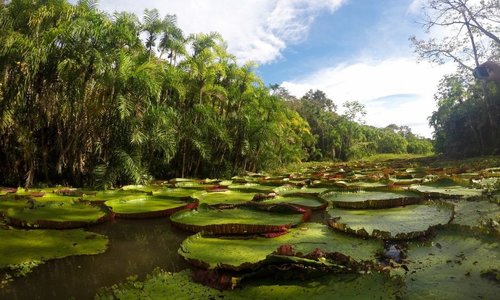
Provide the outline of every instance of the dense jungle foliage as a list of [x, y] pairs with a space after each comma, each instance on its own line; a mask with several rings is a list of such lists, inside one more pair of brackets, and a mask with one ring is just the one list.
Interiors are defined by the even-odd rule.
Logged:
[[161, 18], [157, 10], [146, 10], [142, 19], [125, 12], [108, 15], [98, 10], [95, 1], [81, 1], [75, 6], [64, 0], [38, 1], [2, 1], [0, 8], [0, 100], [0, 183], [29, 186], [38, 182], [65, 182], [70, 184], [106, 186], [174, 176], [220, 176], [233, 174], [245, 169], [253, 171], [308, 159], [347, 159], [377, 152], [430, 152], [430, 141], [416, 137], [407, 128], [391, 127], [381, 130], [354, 122], [354, 116], [363, 112], [363, 107], [355, 102], [349, 113], [341, 116], [334, 112], [335, 104], [320, 91], [310, 92], [300, 99], [289, 100], [265, 86], [255, 73], [253, 63], [239, 65], [227, 50], [222, 37], [216, 33], [203, 33], [186, 36], [176, 24], [176, 18], [173, 14]]

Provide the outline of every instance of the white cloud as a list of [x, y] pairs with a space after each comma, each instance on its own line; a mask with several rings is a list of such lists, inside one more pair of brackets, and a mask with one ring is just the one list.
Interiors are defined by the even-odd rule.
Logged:
[[154, 0], [145, 0], [141, 1], [125, 0], [120, 1], [102, 0], [99, 5], [100, 9], [110, 12], [119, 11], [131, 11], [141, 17], [145, 8], [157, 8], [162, 16], [169, 14], [176, 14], [180, 28], [187, 34], [192, 33], [216, 31], [220, 33], [228, 43], [229, 52], [235, 55], [240, 62], [251, 60], [261, 63], [269, 63], [281, 57], [281, 52], [286, 48], [287, 44], [300, 42], [306, 38], [311, 24], [318, 13], [324, 10], [334, 11], [343, 4], [344, 0], [233, 0], [172, 0], [168, 1]]
[[346, 101], [358, 100], [365, 105], [367, 112], [366, 120], [367, 124], [379, 127], [384, 127], [392, 123], [410, 126], [415, 133], [429, 137], [431, 136], [431, 130], [428, 126], [427, 118], [436, 107], [433, 96], [436, 91], [437, 84], [443, 75], [454, 71], [454, 65], [436, 65], [428, 63], [416, 63], [413, 57], [408, 58], [389, 58], [381, 61], [363, 62], [341, 65], [322, 69], [301, 79], [283, 82], [283, 86], [289, 90], [291, 94], [300, 97], [310, 89], [319, 89], [323, 91], [336, 103], [340, 105]]

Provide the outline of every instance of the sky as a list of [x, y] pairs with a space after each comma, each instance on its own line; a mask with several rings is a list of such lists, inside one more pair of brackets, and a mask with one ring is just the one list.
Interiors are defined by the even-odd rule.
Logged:
[[433, 96], [443, 75], [455, 71], [455, 66], [449, 64], [438, 65], [423, 61], [419, 62], [408, 39], [412, 35], [423, 36], [424, 31], [420, 23], [420, 0], [167, 0], [100, 0], [99, 8], [110, 13], [117, 11], [129, 11], [141, 16], [145, 8], [157, 8], [162, 16], [169, 14], [177, 14], [178, 24], [185, 34], [216, 31], [220, 33], [227, 43], [229, 52], [235, 55], [240, 64], [250, 60], [258, 64], [256, 71], [266, 84], [279, 84], [287, 89], [294, 96], [301, 97], [310, 89], [320, 89], [341, 108], [344, 102], [356, 100], [364, 104], [367, 112], [365, 124], [381, 127], [393, 124], [410, 126], [413, 132], [431, 138], [432, 132], [427, 119], [436, 108]]

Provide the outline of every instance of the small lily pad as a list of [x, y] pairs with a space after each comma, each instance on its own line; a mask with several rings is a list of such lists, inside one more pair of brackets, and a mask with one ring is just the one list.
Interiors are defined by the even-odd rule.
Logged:
[[332, 192], [324, 194], [321, 197], [331, 202], [335, 207], [360, 209], [375, 208], [385, 208], [405, 205], [418, 203], [422, 199], [419, 194], [410, 192], [382, 191], [359, 191], [357, 192]]
[[291, 245], [296, 252], [308, 253], [318, 248], [326, 252], [339, 252], [349, 256], [358, 261], [367, 261], [374, 260], [374, 254], [382, 248], [382, 244], [376, 240], [365, 240], [334, 232], [327, 226], [316, 223], [305, 223], [286, 234], [273, 238], [266, 238], [260, 237], [252, 239], [220, 238], [208, 237], [198, 234], [187, 238], [181, 245], [178, 253], [193, 264], [209, 269], [222, 268], [235, 270], [254, 269], [270, 254], [283, 244]]
[[333, 208], [329, 210], [329, 214], [333, 219], [329, 220], [329, 225], [338, 230], [366, 237], [370, 236], [383, 239], [409, 239], [425, 235], [431, 228], [435, 226], [448, 224], [453, 216], [453, 206], [442, 203], [438, 204], [431, 203], [422, 205], [410, 205], [402, 207], [397, 207], [385, 209], [367, 210], [352, 210]]
[[193, 232], [202, 232], [216, 234], [247, 234], [285, 231], [286, 229], [301, 223], [304, 218], [304, 214], [292, 214], [276, 213], [243, 207], [230, 209], [213, 209], [201, 204], [197, 210], [189, 211], [180, 211], [169, 217], [173, 225], [182, 229]]

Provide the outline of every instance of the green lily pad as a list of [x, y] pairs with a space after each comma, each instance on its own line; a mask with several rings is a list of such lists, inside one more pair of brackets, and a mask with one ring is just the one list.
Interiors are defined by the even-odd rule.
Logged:
[[350, 210], [333, 208], [329, 210], [329, 215], [334, 218], [329, 221], [329, 225], [338, 230], [366, 237], [370, 236], [383, 239], [408, 239], [426, 235], [432, 227], [449, 223], [453, 216], [453, 206], [441, 204], [410, 205], [402, 207], [397, 207], [385, 209], [369, 210]]
[[244, 208], [222, 209], [224, 210], [209, 208], [201, 204], [197, 210], [189, 211], [181, 211], [169, 216], [173, 225], [182, 229], [193, 232], [202, 232], [213, 234], [250, 234], [255, 233], [278, 232], [284, 231], [288, 228], [300, 224], [304, 218], [304, 214], [291, 214], [275, 213], [256, 209]]
[[480, 231], [491, 232], [498, 234], [500, 234], [500, 204], [490, 202], [485, 200], [479, 201], [470, 201], [462, 200], [457, 202], [452, 202], [455, 207], [455, 215], [453, 221], [450, 223], [457, 225]]
[[273, 192], [276, 187], [276, 186], [263, 185], [255, 183], [245, 183], [243, 184], [232, 184], [227, 187], [231, 190], [237, 190], [242, 192], [253, 193], [266, 193]]
[[117, 217], [130, 218], [148, 218], [166, 216], [170, 215], [180, 210], [187, 209], [191, 209], [197, 206], [197, 202], [189, 202], [183, 201], [178, 198], [172, 198], [149, 196], [144, 195], [143, 197], [126, 200], [109, 200], [105, 202], [106, 206], [110, 207]]
[[191, 198], [196, 191], [191, 190], [193, 189], [174, 188], [170, 188], [168, 189], [164, 189], [153, 192], [153, 196], [158, 197], [177, 198], [184, 199]]
[[209, 269], [222, 268], [235, 270], [254, 269], [281, 245], [291, 245], [296, 252], [308, 253], [318, 248], [326, 252], [339, 252], [349, 256], [358, 261], [373, 260], [376, 252], [382, 248], [382, 244], [376, 240], [365, 240], [334, 232], [327, 226], [316, 223], [305, 223], [286, 234], [273, 238], [266, 238], [260, 237], [252, 239], [246, 239], [206, 237], [199, 234], [189, 237], [180, 245], [179, 254], [192, 263]]
[[226, 299], [230, 300], [249, 299], [269, 300], [286, 299], [294, 299], [298, 300], [307, 299], [329, 300], [333, 298], [338, 299], [396, 299], [399, 293], [400, 281], [380, 273], [361, 275], [342, 274], [329, 275], [311, 280], [289, 280], [285, 282], [270, 279], [266, 279], [248, 282], [243, 288], [230, 291], [221, 291], [193, 282], [189, 271], [185, 270], [178, 273], [171, 273], [156, 269], [144, 282], [130, 281], [116, 285], [111, 288], [102, 289], [96, 296], [97, 300], [114, 299], [162, 299], [166, 297], [173, 299], [185, 300], [196, 299]]
[[9, 209], [6, 214], [7, 221], [14, 226], [29, 227], [63, 229], [82, 227], [103, 222], [112, 218], [112, 214], [102, 208], [93, 206], [83, 203], [48, 202], [49, 203], [36, 204], [33, 208], [13, 209]]
[[[28, 267], [28, 271], [33, 267], [47, 260], [74, 255], [94, 254], [103, 253], [107, 248], [108, 240], [106, 236], [101, 235], [79, 229], [69, 230], [34, 230], [0, 229], [0, 268], [10, 273], [18, 273], [21, 268], [24, 273], [26, 272], [26, 267]], [[12, 274], [15, 275], [25, 275], [23, 274]]]
[[314, 210], [318, 210], [325, 209], [329, 203], [324, 200], [318, 197], [313, 195], [303, 194], [290, 194], [285, 196], [279, 196], [261, 201], [258, 203], [265, 204], [274, 204], [285, 203], [297, 206], [302, 208]]
[[366, 182], [358, 181], [352, 182], [340, 181], [336, 181], [335, 184], [336, 186], [351, 190], [369, 190], [374, 189], [387, 188], [388, 186], [387, 184], [380, 182]]
[[21, 197], [13, 195], [7, 195], [5, 196], [1, 196], [0, 199], [0, 215], [5, 214], [9, 208], [24, 208], [29, 206], [29, 197]]
[[402, 275], [406, 282], [406, 298], [411, 299], [497, 299], [500, 292], [500, 285], [496, 281], [481, 277], [481, 273], [493, 269], [500, 270], [500, 244], [497, 239], [482, 237], [472, 234], [468, 234], [458, 230], [439, 230], [434, 238], [424, 244], [420, 242], [410, 242], [408, 252], [408, 272]]
[[360, 209], [373, 208], [385, 208], [405, 205], [418, 203], [422, 198], [419, 194], [410, 192], [382, 191], [360, 191], [356, 192], [332, 192], [324, 194], [321, 197], [326, 200], [330, 201], [335, 207]]
[[465, 187], [457, 184], [451, 180], [445, 179], [438, 180], [440, 181], [427, 184], [419, 185], [413, 185], [409, 188], [422, 193], [428, 197], [439, 198], [459, 198], [478, 197], [482, 196], [483, 191], [481, 189], [477, 189]]
[[227, 190], [228, 191], [212, 192], [200, 192], [193, 194], [193, 197], [199, 199], [200, 203], [204, 203], [208, 205], [233, 204], [239, 204], [247, 202], [252, 200], [255, 194], [253, 193], [237, 191]]
[[106, 191], [99, 191], [95, 193], [84, 194], [82, 199], [86, 201], [95, 202], [101, 202], [103, 203], [110, 200], [129, 200], [138, 199], [143, 197], [147, 195], [147, 193], [135, 191], [113, 190], [108, 190]]

